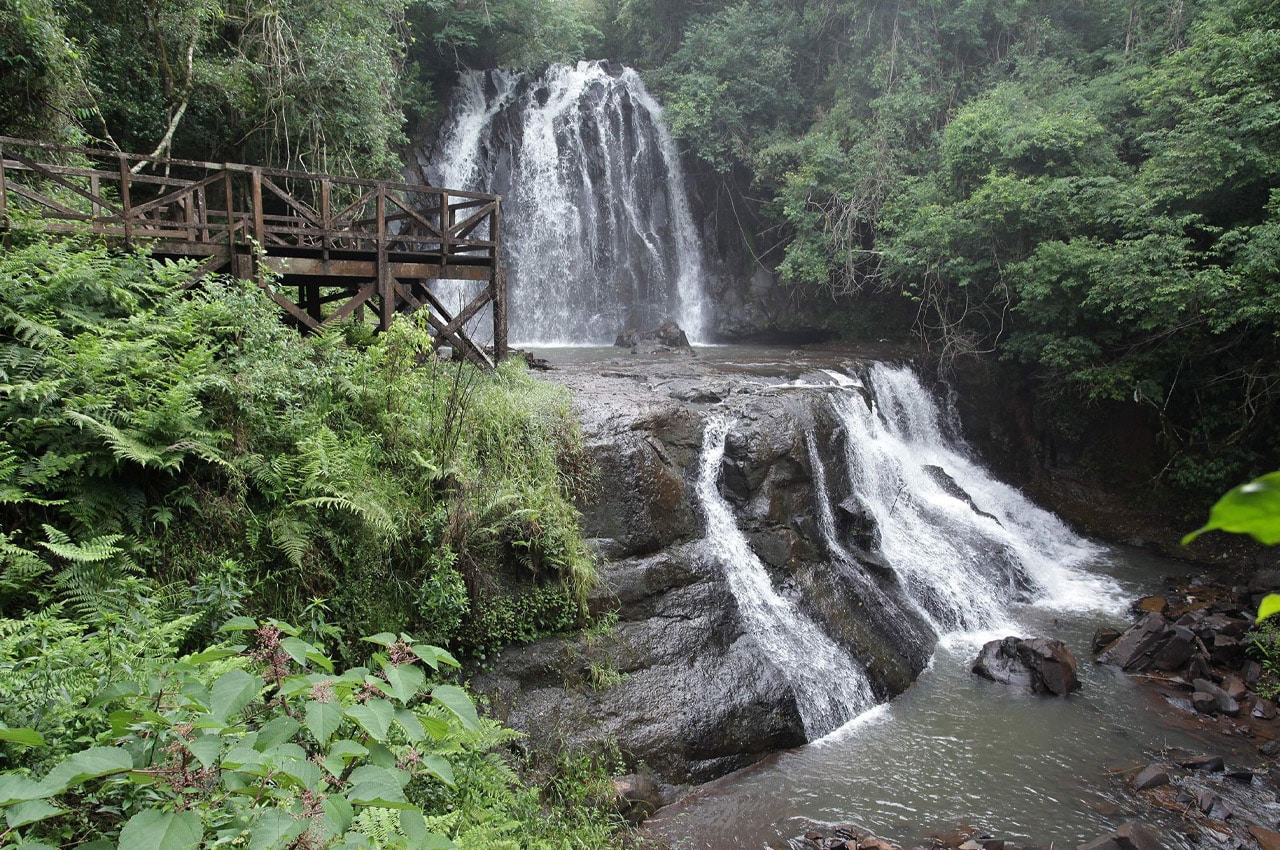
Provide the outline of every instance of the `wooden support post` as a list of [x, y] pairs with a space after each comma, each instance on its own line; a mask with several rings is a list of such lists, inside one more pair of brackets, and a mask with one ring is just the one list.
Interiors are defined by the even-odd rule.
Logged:
[[500, 362], [508, 356], [508, 307], [506, 270], [495, 264], [492, 285], [493, 311], [493, 337], [494, 359], [495, 363]]
[[[228, 249], [233, 257], [235, 256], [234, 247], [235, 226], [236, 226], [234, 209], [233, 190], [230, 170], [223, 163], [223, 180], [225, 197], [226, 227], [226, 237]], [[233, 269], [233, 275], [237, 271]]]
[[124, 237], [126, 249], [132, 249], [132, 232], [130, 192], [129, 187], [130, 173], [124, 155], [119, 155], [118, 160], [120, 183], [120, 192], [123, 217]]
[[508, 308], [506, 270], [502, 268], [498, 252], [501, 221], [501, 202], [495, 202], [493, 211], [490, 217], [490, 240], [494, 246], [490, 249], [490, 261], [492, 265], [491, 291], [493, 319], [493, 335], [494, 363], [499, 363], [508, 356]]
[[260, 266], [257, 252], [265, 252], [266, 241], [265, 237], [264, 214], [262, 199], [262, 173], [260, 168], [252, 168], [251, 173], [251, 182], [253, 225], [253, 238], [258, 243], [251, 257], [251, 265], [253, 269], [253, 278], [260, 286], [265, 284], [265, 276]]
[[397, 298], [388, 262], [386, 243], [386, 222], [385, 215], [386, 209], [385, 188], [379, 184], [376, 197], [376, 219], [377, 223], [376, 266], [378, 290], [381, 300], [380, 307], [379, 326], [382, 331], [388, 330], [392, 322]]
[[440, 191], [441, 268], [447, 267], [450, 252], [451, 232], [453, 221], [449, 203], [449, 195], [447, 191]]
[[3, 146], [0, 146], [0, 230], [4, 230], [7, 233], [9, 221], [7, 197], [7, 175], [5, 165], [5, 158]]
[[321, 180], [320, 187], [320, 209], [322, 233], [321, 240], [323, 259], [328, 260], [332, 242], [331, 232], [332, 228], [331, 205], [331, 180], [326, 177]]

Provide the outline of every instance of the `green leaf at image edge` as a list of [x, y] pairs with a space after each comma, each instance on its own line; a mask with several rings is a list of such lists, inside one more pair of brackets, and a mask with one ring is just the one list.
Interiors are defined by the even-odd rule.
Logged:
[[177, 813], [148, 809], [135, 814], [125, 825], [120, 834], [119, 846], [134, 850], [193, 850], [199, 846], [203, 838], [200, 816], [194, 812]]
[[1222, 497], [1211, 509], [1208, 522], [1201, 528], [1187, 535], [1181, 542], [1186, 546], [1206, 531], [1217, 530], [1251, 535], [1258, 542], [1268, 545], [1280, 544], [1280, 472], [1273, 472], [1234, 488]]
[[1280, 612], [1280, 594], [1276, 594], [1272, 593], [1265, 596], [1260, 603], [1256, 618], [1256, 622], [1260, 622]]

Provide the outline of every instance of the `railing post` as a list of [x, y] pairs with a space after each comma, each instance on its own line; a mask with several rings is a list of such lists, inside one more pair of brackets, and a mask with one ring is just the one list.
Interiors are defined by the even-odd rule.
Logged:
[[450, 252], [451, 232], [453, 220], [448, 191], [443, 189], [440, 193], [441, 239], [441, 268], [447, 266]]
[[492, 244], [490, 251], [490, 258], [492, 266], [491, 293], [493, 304], [493, 339], [495, 364], [505, 359], [508, 353], [508, 305], [506, 272], [501, 266], [499, 251], [500, 238], [501, 208], [500, 201], [495, 201], [490, 223], [490, 240]]
[[262, 174], [260, 168], [256, 167], [251, 170], [251, 181], [253, 225], [254, 229], [253, 237], [257, 244], [254, 248], [255, 255], [251, 260], [251, 266], [254, 272], [254, 280], [260, 285], [264, 284], [265, 278], [260, 267], [261, 254], [265, 254], [266, 246], [264, 216], [262, 201]]
[[327, 176], [321, 180], [320, 193], [320, 206], [322, 233], [322, 248], [324, 252], [324, 259], [328, 260], [328, 253], [331, 247], [331, 182]]
[[376, 241], [376, 263], [377, 283], [381, 301], [379, 321], [381, 330], [385, 331], [389, 329], [392, 322], [396, 302], [393, 283], [390, 273], [386, 247], [385, 186], [379, 183], [376, 199], [377, 234]]
[[5, 158], [3, 146], [0, 146], [0, 230], [7, 231], [9, 222], [7, 199], [7, 176], [5, 166]]
[[118, 158], [119, 172], [121, 184], [120, 190], [122, 207], [125, 244], [126, 248], [132, 249], [132, 236], [131, 207], [129, 185], [130, 174], [125, 157], [122, 153]]

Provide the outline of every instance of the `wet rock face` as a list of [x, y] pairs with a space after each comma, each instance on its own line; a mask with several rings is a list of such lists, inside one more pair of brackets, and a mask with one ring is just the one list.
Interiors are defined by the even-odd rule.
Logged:
[[[744, 624], [718, 561], [706, 552], [703, 523], [695, 492], [707, 401], [734, 397], [737, 422], [727, 441], [720, 485], [754, 551], [768, 567], [776, 584], [868, 668], [877, 696], [884, 698], [905, 690], [926, 663], [936, 638], [915, 613], [895, 601], [893, 580], [854, 561], [833, 564], [819, 522], [805, 432], [814, 432], [831, 482], [844, 480], [836, 426], [823, 394], [746, 391], [741, 382], [708, 377], [709, 397], [684, 378], [627, 368], [554, 376], [575, 390], [587, 444], [599, 470], [599, 485], [583, 506], [584, 528], [600, 558], [602, 583], [590, 602], [594, 613], [612, 612], [613, 626], [575, 639], [550, 638], [505, 650], [489, 669], [472, 676], [472, 686], [489, 697], [492, 713], [528, 735], [528, 747], [554, 749], [614, 741], [632, 763], [652, 772], [665, 798], [676, 784], [704, 782], [806, 741], [793, 689]], [[873, 528], [854, 532], [836, 529], [852, 553], [873, 539]], [[835, 502], [849, 498], [836, 490]]]
[[993, 640], [984, 645], [972, 667], [974, 673], [990, 680], [1034, 693], [1065, 696], [1081, 687], [1076, 674], [1077, 664], [1074, 657], [1061, 641], [1040, 638], [1027, 640], [1011, 636], [1000, 640]]

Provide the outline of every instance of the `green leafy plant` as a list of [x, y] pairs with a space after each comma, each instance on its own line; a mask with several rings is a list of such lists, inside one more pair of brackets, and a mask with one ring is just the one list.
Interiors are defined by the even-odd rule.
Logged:
[[[409, 798], [414, 783], [455, 783], [450, 758], [458, 732], [479, 732], [482, 726], [470, 697], [456, 685], [431, 683], [427, 673], [458, 665], [449, 652], [386, 632], [366, 639], [380, 647], [370, 666], [337, 671], [331, 660], [287, 623], [234, 618], [223, 631], [253, 636], [251, 645], [221, 646], [156, 666], [144, 679], [116, 681], [91, 704], [106, 714], [110, 728], [37, 779], [17, 773], [0, 774], [0, 808], [9, 827], [0, 838], [23, 843], [105, 841], [104, 846], [182, 848], [247, 839], [251, 847], [360, 847], [369, 840], [355, 825], [357, 811], [373, 808], [395, 811], [395, 841], [380, 846], [447, 849], [453, 842], [428, 831], [423, 810]], [[0, 738], [40, 746], [43, 740], [33, 730], [9, 729]]]

